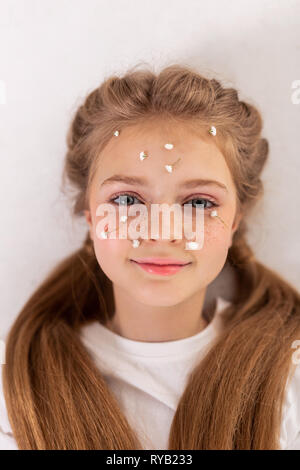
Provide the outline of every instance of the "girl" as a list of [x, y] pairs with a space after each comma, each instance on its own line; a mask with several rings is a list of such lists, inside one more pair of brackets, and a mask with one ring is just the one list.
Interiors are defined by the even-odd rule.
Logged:
[[[82, 246], [53, 270], [23, 307], [6, 338], [6, 363], [2, 366], [3, 396], [1, 403], [1, 444], [3, 448], [38, 449], [300, 449], [300, 375], [295, 347], [300, 337], [300, 295], [288, 282], [256, 259], [246, 239], [247, 217], [263, 192], [261, 174], [268, 155], [268, 141], [261, 137], [262, 117], [254, 106], [239, 100], [237, 90], [225, 88], [216, 79], [208, 79], [189, 66], [172, 65], [155, 74], [147, 69], [129, 71], [123, 77], [111, 76], [90, 93], [75, 115], [69, 131], [63, 181], [75, 186], [74, 214], [84, 216], [89, 230]], [[112, 239], [109, 230], [98, 225], [104, 221], [98, 208], [108, 203], [126, 221], [133, 220], [129, 210], [137, 205], [147, 208], [162, 203], [192, 208], [192, 217], [203, 214], [203, 243], [188, 241], [186, 234], [180, 238], [171, 231], [170, 237], [119, 237], [122, 223], [118, 226]]]

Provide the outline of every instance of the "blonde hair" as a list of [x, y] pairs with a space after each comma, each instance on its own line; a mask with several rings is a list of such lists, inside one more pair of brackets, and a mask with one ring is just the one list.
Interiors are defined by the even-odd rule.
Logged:
[[[233, 237], [227, 260], [237, 273], [238, 286], [236, 297], [224, 313], [224, 329], [205, 356], [192, 372], [178, 405], [170, 430], [168, 449], [278, 449], [284, 392], [291, 366], [292, 342], [300, 336], [300, 296], [293, 286], [256, 259], [246, 239], [246, 217], [263, 192], [261, 173], [268, 155], [268, 141], [261, 137], [262, 121], [260, 113], [254, 106], [239, 100], [237, 90], [223, 87], [217, 79], [208, 79], [191, 67], [176, 64], [167, 67], [157, 74], [147, 68], [132, 69], [122, 76], [111, 76], [89, 94], [75, 113], [67, 137], [68, 150], [66, 155], [63, 180], [74, 187], [74, 214], [80, 216], [87, 207], [87, 196], [97, 163], [98, 156], [116, 130], [158, 116], [193, 125], [199, 132], [213, 124], [217, 129], [216, 142], [222, 151], [233, 176], [238, 198], [238, 210], [243, 212], [243, 218]], [[3, 367], [3, 385], [8, 414], [14, 436], [20, 449], [141, 449], [142, 445], [95, 364], [80, 340], [80, 326], [95, 319], [103, 324], [113, 315], [114, 301], [111, 282], [101, 269], [94, 254], [92, 242], [88, 234], [83, 246], [60, 262], [36, 290], [24, 306], [10, 329], [6, 344], [6, 363]]]

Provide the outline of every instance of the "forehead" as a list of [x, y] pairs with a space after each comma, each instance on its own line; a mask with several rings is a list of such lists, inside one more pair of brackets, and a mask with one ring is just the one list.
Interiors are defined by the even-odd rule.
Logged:
[[[207, 132], [207, 138], [201, 132], [197, 132], [191, 125], [165, 120], [151, 120], [122, 129], [118, 137], [113, 136], [99, 156], [95, 177], [98, 185], [115, 174], [123, 174], [129, 176], [142, 176], [155, 184], [174, 186], [187, 179], [198, 178], [218, 180], [233, 190], [233, 183], [230, 172], [224, 157], [213, 140], [215, 138]], [[171, 165], [181, 158], [171, 174], [166, 171], [164, 165]], [[141, 161], [139, 156], [142, 151], [146, 152], [148, 157]], [[167, 143], [172, 143], [174, 147], [170, 151], [163, 146]]]

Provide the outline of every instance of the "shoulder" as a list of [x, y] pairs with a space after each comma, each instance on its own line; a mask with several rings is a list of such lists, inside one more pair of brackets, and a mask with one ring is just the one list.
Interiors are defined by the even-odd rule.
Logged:
[[3, 382], [2, 375], [3, 371], [2, 369], [3, 365], [1, 363], [0, 368], [0, 450], [18, 450], [17, 444], [13, 436], [11, 427], [8, 418], [3, 390]]
[[300, 450], [300, 363], [294, 368], [292, 368], [286, 387], [284, 405], [283, 403], [283, 408], [280, 439], [281, 449], [286, 450]]

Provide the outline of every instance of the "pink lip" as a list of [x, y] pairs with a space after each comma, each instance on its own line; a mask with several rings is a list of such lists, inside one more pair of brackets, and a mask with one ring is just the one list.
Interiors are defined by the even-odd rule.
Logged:
[[[176, 260], [164, 259], [160, 259], [160, 261], [164, 261], [164, 264], [156, 264], [157, 262], [157, 257], [156, 259], [156, 263], [142, 262], [138, 262], [134, 260], [130, 260], [142, 269], [147, 272], [153, 274], [168, 276], [176, 273], [191, 263], [187, 263], [183, 264], [181, 261]], [[170, 263], [171, 260], [174, 263], [174, 261], [181, 264], [166, 264], [166, 260]]]
[[190, 263], [179, 260], [171, 258], [157, 258], [151, 257], [153, 258], [141, 258], [133, 260], [131, 261], [134, 261], [138, 263], [145, 264], [145, 263], [154, 265], [185, 265]]

